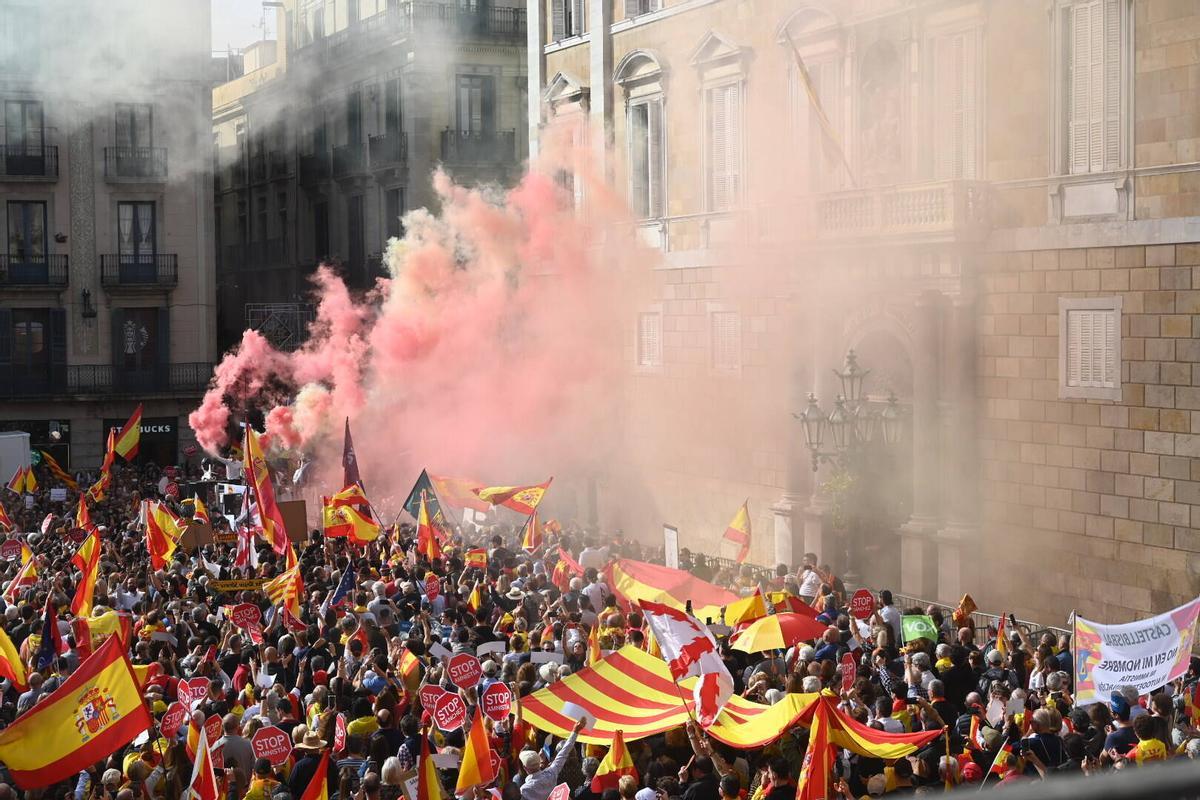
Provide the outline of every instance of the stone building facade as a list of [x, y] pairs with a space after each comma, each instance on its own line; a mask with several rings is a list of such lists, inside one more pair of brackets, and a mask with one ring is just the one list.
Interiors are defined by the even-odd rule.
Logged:
[[[536, 153], [563, 121], [585, 120], [600, 173], [625, 196], [654, 266], [630, 284], [643, 301], [626, 339], [628, 459], [607, 489], [609, 519], [641, 531], [676, 522], [685, 547], [721, 553], [720, 534], [740, 502], [749, 496], [755, 534], [751, 561], [796, 563], [806, 550], [870, 585], [951, 603], [967, 590], [986, 608], [1060, 625], [1071, 610], [1112, 622], [1162, 610], [1197, 595], [1200, 564], [1195, 555], [1200, 429], [1193, 424], [1196, 307], [1198, 116], [1194, 95], [1200, 70], [1200, 8], [1174, 0], [797, 0], [774, 2], [739, 0], [530, 0], [529, 77], [543, 102], [530, 104], [530, 149]], [[843, 355], [852, 347], [865, 368], [864, 405], [879, 412], [893, 392], [904, 423], [898, 444], [871, 443], [853, 457], [862, 490], [847, 487], [835, 459], [813, 459], [797, 420], [813, 390], [824, 413], [833, 412]], [[828, 426], [820, 451], [834, 451]]]

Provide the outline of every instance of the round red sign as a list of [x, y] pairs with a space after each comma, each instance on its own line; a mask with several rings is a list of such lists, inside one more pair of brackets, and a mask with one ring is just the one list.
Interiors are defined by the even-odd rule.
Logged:
[[249, 603], [242, 603], [232, 608], [230, 612], [230, 620], [238, 627], [244, 629], [248, 629], [251, 625], [260, 623], [262, 618], [261, 611], [256, 605]]
[[17, 559], [21, 554], [21, 543], [14, 539], [9, 539], [0, 545], [0, 558], [7, 561], [11, 561]]
[[484, 691], [481, 697], [483, 713], [497, 722], [504, 721], [510, 714], [513, 696], [509, 687], [500, 682], [495, 682]]
[[482, 676], [482, 669], [479, 659], [470, 653], [459, 653], [451, 658], [448, 664], [449, 675], [452, 682], [457, 686], [464, 689], [476, 686]]
[[849, 606], [849, 611], [852, 616], [860, 620], [864, 620], [870, 617], [875, 609], [875, 600], [873, 594], [867, 589], [863, 588], [855, 592], [850, 601]]
[[425, 592], [428, 599], [432, 601], [438, 597], [441, 591], [441, 587], [440, 582], [437, 576], [431, 573], [425, 578]]
[[345, 715], [339, 713], [336, 718], [333, 742], [333, 748], [334, 752], [339, 752], [344, 749], [347, 733]]
[[204, 728], [208, 741], [216, 743], [223, 735], [223, 726], [222, 717], [216, 714], [213, 714], [207, 718], [204, 724]]
[[447, 692], [437, 703], [433, 710], [433, 719], [438, 728], [444, 731], [451, 731], [461, 728], [466, 721], [467, 711], [464, 701], [458, 695]]
[[209, 689], [210, 679], [200, 676], [187, 680], [182, 680], [178, 682], [177, 696], [179, 701], [190, 709], [197, 701], [203, 699], [207, 694]]
[[842, 690], [847, 691], [852, 687], [857, 676], [857, 665], [853, 655], [850, 653], [845, 653], [841, 659], [842, 681]]
[[569, 800], [570, 796], [570, 786], [566, 783], [561, 783], [553, 789], [548, 798], [548, 800]]
[[432, 712], [439, 700], [445, 695], [450, 693], [438, 686], [431, 684], [427, 684], [419, 690], [419, 697], [422, 707]]
[[189, 711], [186, 705], [181, 702], [175, 702], [170, 705], [160, 721], [160, 731], [165, 739], [170, 740], [174, 738], [180, 729], [188, 720]]
[[292, 750], [291, 740], [286, 732], [275, 726], [269, 726], [260, 729], [254, 733], [251, 742], [253, 753], [256, 758], [266, 758], [274, 765], [278, 766], [286, 762]]

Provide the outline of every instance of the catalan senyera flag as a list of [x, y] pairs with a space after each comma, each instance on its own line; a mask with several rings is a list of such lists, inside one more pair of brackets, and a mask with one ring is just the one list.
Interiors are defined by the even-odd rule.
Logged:
[[196, 492], [193, 497], [193, 518], [207, 524], [211, 524], [211, 519], [207, 510], [206, 506]]
[[486, 570], [487, 566], [487, 552], [486, 548], [475, 548], [466, 551], [464, 555], [464, 567]]
[[46, 450], [39, 450], [42, 456], [43, 461], [51, 473], [69, 488], [78, 492], [78, 484], [70, 474], [66, 472], [56, 460]]
[[436, 766], [433, 761], [430, 750], [428, 729], [422, 729], [420, 734], [421, 738], [421, 745], [420, 758], [416, 766], [418, 774], [418, 788], [416, 800], [443, 800], [444, 794], [440, 782]]
[[262, 589], [269, 597], [273, 605], [286, 608], [298, 618], [301, 614], [299, 601], [304, 589], [298, 563], [265, 584]]
[[748, 498], [741, 506], [723, 534], [723, 539], [734, 542], [740, 546], [735, 560], [739, 563], [743, 563], [748, 555], [751, 541], [751, 525], [748, 510]]
[[113, 448], [114, 452], [127, 461], [132, 461], [137, 455], [140, 444], [140, 436], [143, 411], [143, 405], [139, 404], [127, 422], [115, 435]]
[[330, 752], [327, 748], [323, 753], [317, 767], [309, 781], [307, 787], [299, 800], [328, 800], [328, 775], [330, 756]]
[[76, 616], [90, 616], [94, 591], [97, 578], [101, 551], [101, 544], [98, 530], [93, 527], [71, 559], [71, 563], [79, 569], [82, 574], [71, 603], [71, 611]]
[[184, 530], [184, 523], [165, 506], [157, 501], [145, 501], [145, 523], [146, 545], [151, 561], [151, 567], [156, 570], [164, 568], [171, 560]]
[[496, 780], [496, 774], [492, 762], [492, 751], [483, 721], [482, 704], [477, 704], [474, 717], [462, 754], [455, 791], [455, 795], [461, 797], [469, 789], [479, 786], [487, 786]]
[[474, 492], [480, 499], [493, 505], [500, 505], [526, 515], [531, 515], [534, 511], [552, 482], [553, 476], [541, 484], [526, 486], [498, 486], [475, 489]]
[[28, 687], [27, 677], [24, 664], [20, 658], [19, 653], [5, 631], [0, 627], [0, 676], [9, 679], [19, 691], [26, 691]]
[[0, 503], [0, 529], [7, 531], [14, 531], [15, 526], [2, 503]]
[[142, 698], [123, 644], [113, 636], [85, 661], [58, 688], [0, 733], [0, 757], [16, 784], [24, 789], [45, 787], [76, 775], [125, 745], [151, 726], [153, 721]]
[[438, 534], [431, 523], [424, 495], [421, 495], [418, 513], [418, 529], [417, 544], [418, 552], [423, 555], [431, 562], [441, 557], [442, 553]]
[[324, 532], [327, 537], [344, 537], [360, 547], [378, 538], [382, 532], [382, 526], [374, 519], [366, 515], [355, 506], [347, 504], [335, 505], [323, 504], [322, 511]]
[[609, 750], [601, 761], [591, 782], [591, 790], [595, 793], [601, 793], [607, 789], [617, 789], [621, 776], [630, 775], [636, 779], [638, 774], [630, 754], [626, 748], [622, 730], [616, 730]]
[[626, 559], [621, 559], [609, 563], [604, 572], [605, 581], [622, 604], [628, 607], [634, 607], [642, 600], [665, 604], [681, 610], [685, 609], [688, 599], [692, 602], [694, 616], [704, 623], [711, 619], [714, 623], [721, 618], [721, 608], [726, 607], [740, 599], [737, 595], [723, 588], [694, 577], [690, 573], [664, 566]]
[[19, 466], [6, 485], [7, 488], [15, 493], [22, 494], [25, 488], [27, 467]]
[[521, 548], [527, 552], [532, 553], [538, 549], [542, 544], [544, 538], [542, 526], [535, 510], [529, 517], [522, 531], [521, 538]]
[[95, 504], [104, 500], [112, 480], [111, 469], [115, 459], [115, 442], [116, 434], [115, 430], [110, 429], [108, 434], [104, 459], [101, 466], [100, 473], [96, 481], [87, 491], [87, 495]]
[[970, 594], [964, 594], [955, 610], [953, 611], [952, 616], [953, 623], [958, 627], [964, 627], [968, 624], [970, 615], [975, 612], [978, 608]]
[[220, 796], [206, 731], [201, 729], [197, 745], [192, 775], [185, 796], [190, 800], [219, 800]]
[[823, 107], [820, 97], [798, 48], [788, 33], [788, 42], [791, 47], [799, 78], [809, 99], [810, 105], [822, 131], [827, 156], [836, 156], [838, 164], [844, 168], [852, 184], [857, 186], [856, 178], [847, 158], [839, 136]]
[[834, 749], [829, 739], [830, 720], [828, 708], [823, 704], [818, 704], [810, 727], [808, 748], [805, 754], [797, 784], [796, 800], [826, 800], [835, 796], [832, 790], [830, 775], [832, 770], [834, 755]]
[[760, 585], [751, 596], [737, 600], [724, 608], [724, 624], [735, 627], [741, 624], [749, 623], [768, 615], [765, 596]]
[[245, 428], [243, 465], [246, 477], [255, 494], [262, 523], [264, 537], [277, 554], [284, 555], [288, 550], [290, 545], [281, 511], [276, 501], [274, 491], [259, 436], [248, 423]]

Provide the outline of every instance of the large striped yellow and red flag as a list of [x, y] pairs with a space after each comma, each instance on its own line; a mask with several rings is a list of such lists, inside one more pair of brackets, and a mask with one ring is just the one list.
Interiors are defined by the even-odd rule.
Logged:
[[71, 563], [79, 569], [82, 574], [71, 603], [71, 611], [76, 616], [90, 616], [94, 591], [98, 573], [101, 545], [98, 530], [93, 526], [90, 532], [71, 559]]
[[127, 461], [132, 461], [137, 455], [140, 444], [141, 423], [143, 414], [143, 404], [139, 404], [127, 422], [115, 435], [113, 448], [114, 452]]
[[111, 637], [54, 691], [0, 733], [0, 756], [14, 782], [24, 790], [45, 787], [74, 776], [118, 750], [150, 727], [153, 721], [142, 698], [123, 644], [117, 637]]
[[164, 568], [170, 562], [184, 531], [184, 523], [165, 506], [157, 501], [146, 501], [145, 520], [146, 546], [151, 559], [151, 568], [156, 570]]
[[824, 703], [818, 703], [811, 722], [808, 745], [797, 784], [796, 800], [826, 800], [833, 797], [830, 775], [833, 763], [834, 749], [830, 742], [830, 711]]
[[207, 733], [201, 729], [197, 746], [192, 776], [185, 795], [190, 800], [219, 800], [220, 793], [216, 778], [209, 744], [207, 740]]
[[444, 795], [436, 767], [431, 756], [429, 741], [429, 729], [422, 729], [420, 733], [421, 739], [421, 745], [420, 758], [417, 764], [418, 778], [418, 787], [416, 800], [443, 800]]
[[323, 506], [322, 511], [324, 532], [327, 537], [345, 537], [354, 545], [363, 546], [377, 539], [382, 534], [382, 526], [375, 520], [361, 511], [356, 506], [347, 504], [336, 505], [326, 502]]
[[5, 631], [0, 627], [0, 676], [4, 677], [11, 681], [18, 690], [23, 692], [28, 689], [28, 684], [25, 666], [21, 659], [18, 651]]
[[66, 472], [58, 462], [46, 450], [39, 450], [42, 456], [43, 461], [51, 473], [68, 487], [73, 490], [78, 491], [78, 484], [70, 474]]
[[544, 536], [543, 531], [543, 527], [538, 518], [536, 509], [529, 517], [523, 529], [521, 537], [521, 548], [529, 553], [533, 553], [542, 545]]
[[253, 488], [261, 518], [264, 538], [268, 541], [277, 554], [283, 555], [287, 552], [289, 545], [285, 524], [275, 494], [259, 436], [248, 423], [245, 427], [244, 448], [244, 469], [247, 480]]
[[468, 789], [491, 784], [497, 778], [492, 762], [492, 752], [486, 730], [484, 726], [481, 704], [477, 704], [469, 733], [462, 754], [455, 791], [455, 796], [462, 797]]
[[748, 498], [741, 506], [723, 534], [723, 539], [734, 542], [740, 546], [736, 559], [737, 563], [744, 563], [749, 553], [751, 538], [751, 525], [748, 513]]
[[600, 793], [607, 789], [617, 789], [621, 777], [629, 775], [637, 779], [638, 773], [624, 742], [623, 731], [617, 730], [614, 736], [609, 750], [601, 761], [591, 782], [591, 792]]
[[317, 767], [309, 781], [307, 787], [299, 800], [328, 800], [328, 773], [330, 757], [330, 751], [325, 749]]
[[430, 520], [424, 494], [421, 494], [418, 515], [417, 548], [419, 553], [425, 556], [431, 563], [442, 556], [442, 552], [438, 534]]
[[283, 607], [299, 618], [301, 612], [299, 600], [304, 590], [303, 582], [300, 573], [298, 562], [264, 585], [263, 590], [269, 597], [273, 605]]
[[494, 506], [500, 505], [526, 515], [531, 515], [541, 501], [553, 480], [553, 476], [541, 484], [526, 486], [498, 486], [474, 489], [474, 494], [484, 501]]

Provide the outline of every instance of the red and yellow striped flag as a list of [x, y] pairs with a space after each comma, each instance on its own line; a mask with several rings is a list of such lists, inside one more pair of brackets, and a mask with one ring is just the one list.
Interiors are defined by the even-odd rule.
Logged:
[[818, 703], [812, 719], [808, 745], [797, 784], [796, 800], [825, 800], [834, 796], [830, 779], [830, 774], [832, 770], [834, 749], [829, 738], [830, 723], [828, 706], [824, 703]]
[[259, 435], [247, 424], [245, 428], [243, 466], [248, 483], [253, 489], [262, 523], [263, 535], [276, 553], [282, 555], [286, 553], [290, 544], [282, 514], [276, 500]]
[[74, 776], [118, 750], [151, 726], [153, 721], [142, 698], [123, 645], [117, 637], [111, 637], [60, 686], [0, 734], [0, 759], [17, 785], [26, 790], [48, 786]]
[[0, 676], [9, 679], [19, 691], [24, 692], [29, 688], [24, 664], [21, 660], [18, 652], [6, 632], [0, 627]]
[[477, 548], [466, 551], [464, 558], [464, 564], [466, 568], [473, 568], [482, 570], [486, 570], [487, 566], [487, 552], [486, 548]]
[[637, 779], [638, 773], [631, 757], [625, 746], [621, 729], [614, 733], [612, 744], [607, 753], [602, 760], [592, 780], [591, 789], [593, 793], [601, 793], [607, 789], [617, 789], [621, 776], [630, 775]]
[[420, 659], [405, 647], [399, 663], [399, 671], [402, 681], [406, 689], [411, 693], [417, 691], [419, 687], [421, 678]]
[[5, 600], [11, 603], [16, 601], [18, 595], [22, 588], [35, 585], [38, 578], [36, 563], [33, 559], [31, 550], [26, 544], [22, 543], [21, 566], [16, 575], [5, 588], [2, 595]]
[[421, 494], [418, 516], [418, 535], [417, 540], [418, 552], [426, 557], [431, 563], [442, 556], [442, 551], [437, 532], [431, 523], [429, 517], [424, 494]]
[[8, 514], [2, 502], [0, 502], [0, 529], [7, 531], [12, 531], [15, 529], [15, 525]]
[[363, 546], [377, 539], [382, 533], [381, 525], [356, 507], [348, 504], [336, 505], [325, 503], [322, 508], [324, 532], [327, 537], [346, 537], [353, 544]]
[[171, 561], [173, 554], [184, 531], [184, 522], [174, 515], [166, 506], [156, 501], [146, 501], [145, 520], [146, 545], [151, 561], [151, 569], [163, 569]]
[[733, 542], [741, 546], [735, 559], [739, 563], [743, 563], [746, 559], [750, 550], [751, 534], [751, 525], [748, 513], [748, 498], [739, 509], [723, 534], [723, 539]]
[[211, 524], [211, 519], [205, 505], [197, 493], [195, 493], [193, 499], [193, 519], [198, 520], [206, 524]]
[[98, 573], [101, 545], [98, 530], [93, 528], [71, 559], [71, 563], [81, 571], [81, 577], [71, 604], [71, 611], [76, 617], [91, 615], [93, 596]]
[[188, 786], [186, 796], [191, 800], [219, 800], [220, 794], [213, 765], [210, 747], [207, 738], [207, 733], [201, 729], [198, 741], [191, 780]]
[[127, 461], [131, 461], [137, 456], [140, 444], [141, 423], [143, 414], [143, 405], [139, 404], [127, 422], [115, 436], [113, 450]]
[[18, 494], [22, 494], [25, 488], [27, 467], [19, 466], [6, 485], [8, 489]]
[[467, 600], [467, 608], [473, 614], [477, 614], [483, 605], [483, 596], [480, 587], [480, 581], [475, 581], [471, 592]]
[[599, 632], [599, 623], [593, 625], [589, 633], [585, 666], [591, 666], [602, 660], [602, 650], [600, 645]]
[[87, 490], [87, 495], [95, 504], [104, 500], [112, 481], [111, 468], [115, 460], [115, 430], [110, 429], [108, 435], [105, 454], [97, 481]]
[[420, 758], [417, 765], [418, 777], [418, 787], [416, 800], [443, 800], [443, 793], [437, 770], [430, 753], [429, 736], [429, 729], [421, 729], [421, 745]]
[[269, 597], [273, 605], [284, 607], [299, 618], [301, 612], [299, 600], [304, 588], [298, 564], [295, 564], [264, 585], [263, 590]]
[[540, 484], [528, 486], [499, 486], [482, 488], [472, 490], [480, 499], [493, 505], [501, 505], [526, 515], [531, 515], [544, 496], [553, 479], [553, 476]]
[[535, 510], [529, 517], [522, 532], [521, 541], [521, 548], [527, 552], [532, 553], [538, 549], [542, 544], [543, 540], [543, 529]]
[[88, 508], [85, 496], [80, 496], [77, 508], [75, 522], [75, 527], [87, 531], [93, 531], [95, 527], [90, 515], [90, 509]]
[[755, 591], [753, 595], [736, 601], [725, 607], [724, 614], [724, 624], [731, 626], [736, 626], [743, 623], [748, 623], [767, 616], [766, 602], [760, 585]]
[[491, 784], [496, 778], [495, 770], [492, 763], [492, 752], [483, 720], [482, 705], [477, 703], [475, 713], [463, 752], [454, 795], [461, 797], [468, 789]]
[[328, 773], [330, 757], [329, 749], [322, 753], [321, 759], [308, 784], [300, 800], [328, 800]]
[[51, 473], [72, 490], [78, 491], [78, 484], [69, 473], [66, 472], [56, 460], [46, 450], [39, 450], [45, 464]]

